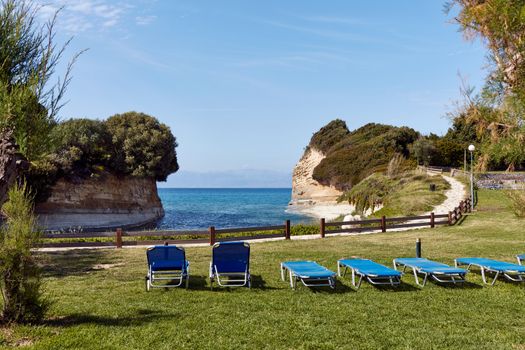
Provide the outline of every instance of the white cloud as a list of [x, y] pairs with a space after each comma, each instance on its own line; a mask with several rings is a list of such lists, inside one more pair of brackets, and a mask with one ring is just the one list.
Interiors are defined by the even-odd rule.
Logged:
[[137, 16], [135, 19], [136, 24], [139, 25], [147, 25], [151, 23], [156, 20], [157, 16], [153, 15], [150, 15], [146, 16]]
[[51, 18], [57, 10], [62, 9], [58, 19], [58, 25], [73, 34], [86, 31], [95, 28], [109, 28], [117, 26], [121, 21], [126, 12], [132, 8], [131, 5], [121, 2], [116, 3], [105, 0], [56, 0], [51, 3], [45, 0], [39, 0], [40, 10], [40, 15], [45, 19]]

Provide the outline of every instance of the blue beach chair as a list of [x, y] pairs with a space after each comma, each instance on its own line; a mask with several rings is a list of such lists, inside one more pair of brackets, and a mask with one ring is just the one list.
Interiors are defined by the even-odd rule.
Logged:
[[486, 273], [494, 273], [494, 278], [490, 284], [494, 285], [498, 277], [501, 275], [511, 281], [518, 282], [525, 282], [525, 266], [496, 260], [476, 257], [469, 257], [465, 258], [459, 258], [455, 260], [456, 266], [466, 265], [469, 270], [473, 265], [480, 269], [482, 277], [484, 283], [489, 284], [486, 277]]
[[518, 264], [521, 265], [522, 265], [522, 262], [525, 261], [525, 254], [521, 254], [516, 256], [518, 261]]
[[[416, 284], [422, 287], [424, 287], [429, 277], [440, 283], [451, 283], [456, 284], [465, 282], [465, 277], [468, 271], [460, 268], [454, 267], [441, 263], [422, 258], [398, 258], [393, 260], [394, 270], [401, 266], [403, 267], [403, 273], [408, 268], [412, 269]], [[419, 281], [418, 275], [423, 275], [423, 281], [421, 284]]]
[[[146, 278], [146, 288], [148, 291], [152, 288], [161, 288], [180, 287], [185, 279], [186, 284], [185, 287], [188, 288], [189, 278], [189, 263], [186, 259], [184, 249], [176, 246], [169, 246], [155, 246], [147, 248], [146, 255], [147, 255], [148, 271]], [[165, 283], [157, 284], [156, 281], [175, 281], [175, 284]]]
[[289, 261], [281, 263], [281, 279], [286, 282], [286, 270], [288, 272], [291, 288], [295, 289], [297, 284], [297, 280], [300, 280], [305, 286], [310, 287], [328, 286], [334, 289], [336, 284], [336, 278], [335, 280], [336, 273], [324, 267], [313, 261]]
[[250, 245], [245, 242], [220, 242], [214, 244], [212, 250], [212, 259], [210, 263], [210, 284], [213, 289], [213, 282], [216, 281], [219, 286], [226, 287], [235, 287], [246, 286], [251, 287], [251, 281], [249, 269]]
[[[374, 285], [389, 285], [393, 286], [401, 284], [401, 279], [402, 273], [396, 270], [392, 269], [368, 259], [352, 258], [354, 259], [341, 259], [337, 261], [338, 271], [338, 276], [343, 277], [346, 273], [347, 269], [350, 269], [352, 274], [352, 285], [358, 290], [364, 277], [370, 283]], [[356, 284], [356, 275], [360, 277]], [[341, 272], [342, 267], [343, 271]]]

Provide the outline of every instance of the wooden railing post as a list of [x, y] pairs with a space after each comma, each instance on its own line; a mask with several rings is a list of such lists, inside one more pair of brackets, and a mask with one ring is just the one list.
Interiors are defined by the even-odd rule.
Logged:
[[381, 218], [381, 230], [382, 232], [386, 232], [386, 217], [383, 215]]
[[452, 213], [450, 210], [448, 213], [448, 224], [450, 225], [454, 224], [452, 222]]
[[325, 237], [325, 228], [326, 230], [325, 224], [325, 220], [326, 219], [322, 218], [320, 220], [320, 237], [323, 238]]
[[210, 227], [209, 228], [209, 233], [210, 237], [209, 240], [210, 246], [214, 245], [216, 240], [215, 233], [215, 228], [216, 227], [212, 226]]
[[116, 248], [122, 248], [122, 237], [123, 233], [121, 228], [117, 228], [116, 233], [115, 240]]
[[290, 220], [286, 220], [285, 223], [285, 239], [288, 240], [290, 239], [291, 233], [291, 229]]
[[435, 227], [435, 216], [434, 212], [431, 212], [430, 215], [430, 227], [433, 228]]

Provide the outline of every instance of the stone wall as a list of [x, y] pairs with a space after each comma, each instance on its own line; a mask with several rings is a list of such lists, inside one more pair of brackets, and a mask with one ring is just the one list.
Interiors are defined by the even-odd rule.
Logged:
[[156, 180], [147, 178], [119, 177], [109, 173], [102, 173], [87, 179], [73, 182], [61, 179], [53, 186], [50, 197], [43, 203], [38, 203], [34, 209], [38, 217], [38, 223], [47, 230], [69, 230], [82, 228], [83, 230], [98, 229], [109, 229], [119, 227], [133, 227], [142, 226], [156, 221], [165, 214], [157, 191]]
[[525, 188], [525, 173], [487, 173], [483, 174], [475, 174], [475, 181], [478, 188], [493, 189], [521, 189]]

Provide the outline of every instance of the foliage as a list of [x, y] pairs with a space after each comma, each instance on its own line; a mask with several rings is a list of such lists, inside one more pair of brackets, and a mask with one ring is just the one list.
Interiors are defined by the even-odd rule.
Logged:
[[159, 123], [157, 119], [142, 113], [131, 112], [114, 116], [104, 121], [85, 119], [72, 119], [58, 123], [51, 133], [54, 143], [52, 151], [45, 157], [34, 162], [27, 177], [36, 193], [36, 201], [43, 201], [49, 194], [50, 188], [60, 176], [74, 181], [78, 179], [87, 178], [103, 169], [124, 175], [153, 177], [160, 181], [165, 180], [168, 175], [178, 169], [175, 147], [177, 146], [174, 136], [166, 125]]
[[47, 153], [51, 145], [50, 133], [55, 123], [55, 118], [62, 105], [61, 100], [70, 81], [70, 74], [72, 66], [78, 55], [68, 65], [64, 79], [53, 84], [50, 80], [68, 42], [59, 49], [54, 42], [56, 14], [45, 26], [38, 26], [39, 7], [26, 0], [2, 0], [0, 6], [0, 129], [11, 129], [22, 154], [32, 161], [38, 159]]
[[507, 190], [509, 191], [505, 191], [505, 193], [510, 200], [511, 207], [515, 215], [520, 218], [524, 218], [525, 216], [525, 190]]
[[121, 173], [144, 177], [153, 177], [159, 181], [165, 181], [168, 175], [178, 170], [177, 158], [175, 149], [178, 145], [168, 126], [159, 122], [157, 119], [142, 113], [132, 112], [128, 112], [123, 114], [118, 114], [111, 117], [106, 121], [107, 128], [112, 138], [112, 151], [111, 162], [112, 168]]
[[32, 205], [32, 199], [25, 185], [15, 186], [9, 190], [8, 201], [2, 206], [2, 211], [6, 218], [6, 222], [0, 230], [0, 284], [3, 298], [2, 319], [3, 323], [20, 322], [36, 322], [41, 320], [48, 307], [48, 302], [42, 297], [41, 282], [41, 273], [36, 261], [30, 250], [39, 238], [39, 233], [36, 229], [36, 225]]
[[474, 96], [472, 88], [463, 89], [465, 101], [456, 114], [456, 118], [462, 115], [466, 116], [467, 120], [476, 125], [477, 136], [483, 139], [478, 152], [478, 159], [477, 166], [479, 170], [504, 166], [510, 171], [523, 166], [525, 162], [525, 17], [525, 3], [521, 0], [486, 0], [482, 1], [468, 0], [453, 0], [448, 3], [448, 11], [451, 12], [453, 8], [459, 8], [458, 14], [454, 18], [464, 33], [466, 38], [470, 40], [480, 38], [486, 45], [489, 51], [488, 75], [484, 86], [480, 94]]
[[[346, 201], [355, 206], [355, 210], [357, 214], [362, 215], [369, 210], [376, 216], [386, 215], [387, 216], [394, 216], [415, 215], [430, 210], [445, 199], [444, 192], [451, 186], [441, 176], [429, 176], [425, 174], [421, 174], [411, 171], [397, 173], [397, 176], [386, 176], [380, 173], [376, 173], [368, 177], [355, 186], [340, 197], [338, 201]], [[436, 184], [436, 191], [430, 191], [430, 184]], [[381, 209], [374, 213], [375, 207], [382, 206]]]
[[368, 177], [356, 185], [350, 190], [344, 193], [339, 199], [339, 201], [346, 201], [355, 206], [355, 211], [360, 214], [370, 210], [374, 212], [376, 206], [381, 205], [389, 192], [393, 190], [394, 182], [387, 177], [377, 173]]
[[400, 153], [396, 153], [389, 162], [387, 170], [387, 175], [389, 178], [393, 178], [400, 175], [402, 171], [406, 170], [403, 166], [405, 159]]
[[291, 226], [291, 235], [314, 235], [319, 234], [320, 230], [319, 226], [317, 225], [296, 224]]
[[322, 128], [312, 136], [309, 146], [314, 148], [320, 151], [324, 154], [327, 154], [331, 148], [342, 140], [350, 133], [345, 122], [339, 119], [335, 119]]
[[421, 138], [413, 143], [413, 149], [414, 157], [416, 157], [418, 164], [422, 164], [426, 166], [430, 164], [432, 157], [436, 151], [436, 147], [434, 146], [434, 142], [426, 138]]
[[[371, 123], [353, 131], [330, 148], [330, 151], [315, 169], [313, 175], [314, 179], [325, 185], [330, 185], [342, 190], [347, 190], [374, 172], [387, 170], [388, 164], [394, 155], [400, 152], [406, 159], [410, 154], [409, 147], [420, 135], [412, 129], [404, 127], [396, 127]], [[405, 160], [403, 167], [410, 167], [410, 160]]]

